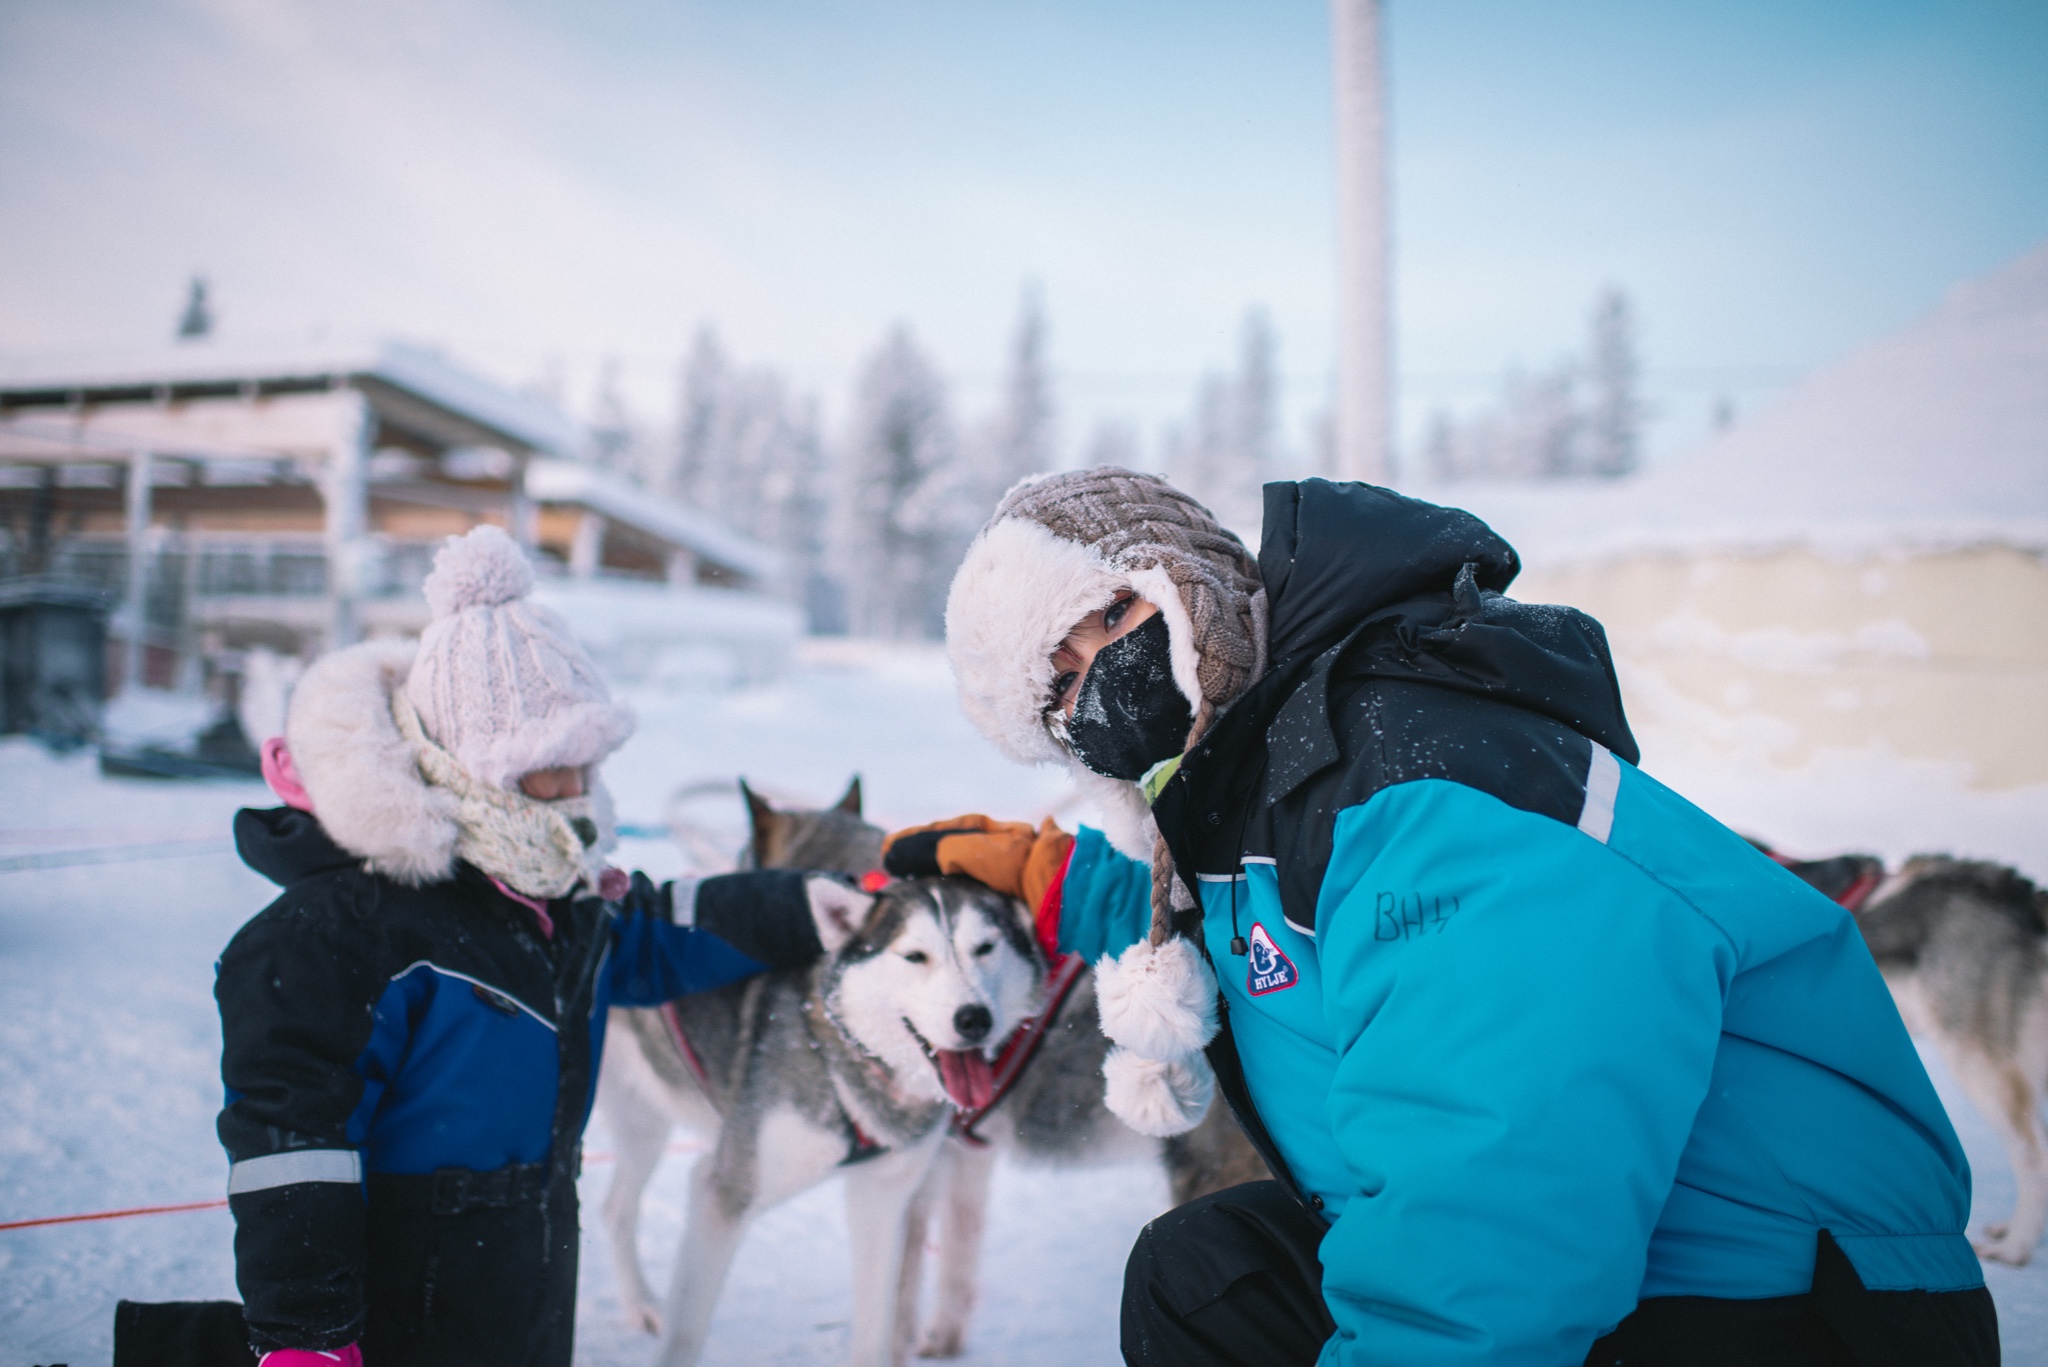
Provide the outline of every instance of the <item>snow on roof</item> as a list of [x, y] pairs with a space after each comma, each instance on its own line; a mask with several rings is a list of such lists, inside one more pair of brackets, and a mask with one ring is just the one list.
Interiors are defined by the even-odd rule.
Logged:
[[1958, 286], [1923, 319], [1812, 373], [1775, 405], [1660, 467], [1616, 484], [1452, 485], [1415, 490], [1423, 497], [1463, 506], [1492, 522], [1535, 563], [1614, 557], [1645, 549], [1764, 548], [1799, 545], [1844, 555], [1995, 544], [2048, 553], [2048, 242], [1990, 275]]
[[141, 350], [0, 358], [0, 394], [30, 391], [81, 390], [211, 383], [256, 383], [358, 376], [374, 378], [465, 416], [524, 445], [554, 455], [573, 455], [585, 440], [582, 425], [547, 402], [474, 374], [431, 350], [401, 341], [258, 344], [217, 342], [207, 339]]
[[543, 459], [528, 462], [525, 475], [525, 494], [534, 501], [575, 503], [697, 554], [704, 559], [736, 571], [758, 581], [773, 581], [780, 572], [780, 559], [773, 550], [729, 528], [707, 514], [645, 490], [595, 466], [571, 460]]

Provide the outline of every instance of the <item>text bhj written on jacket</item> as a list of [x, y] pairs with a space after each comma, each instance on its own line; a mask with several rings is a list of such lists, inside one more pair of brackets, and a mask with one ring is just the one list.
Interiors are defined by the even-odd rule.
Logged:
[[1450, 895], [1380, 891], [1375, 896], [1374, 940], [1379, 941], [1402, 941], [1442, 932], [1460, 909], [1459, 897]]

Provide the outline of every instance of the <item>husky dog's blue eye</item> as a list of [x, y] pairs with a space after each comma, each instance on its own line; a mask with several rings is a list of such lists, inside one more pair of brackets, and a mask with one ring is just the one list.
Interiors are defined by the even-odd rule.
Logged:
[[929, 957], [924, 951], [914, 950], [906, 953], [902, 956], [907, 962], [915, 964], [922, 964], [929, 961]]
[[985, 957], [994, 951], [996, 947], [995, 942], [991, 941], [978, 945], [972, 952], [975, 957]]

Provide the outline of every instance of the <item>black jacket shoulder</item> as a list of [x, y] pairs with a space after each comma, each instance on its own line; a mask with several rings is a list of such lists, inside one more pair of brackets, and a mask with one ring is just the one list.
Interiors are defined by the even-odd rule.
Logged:
[[1234, 875], [1246, 857], [1275, 863], [1287, 919], [1310, 934], [1338, 814], [1397, 784], [1437, 778], [1476, 788], [1516, 807], [1575, 825], [1583, 810], [1596, 744], [1633, 763], [1637, 756], [1604, 634], [1597, 621], [1569, 607], [1527, 604], [1503, 596], [1519, 565], [1511, 548], [1472, 516], [1365, 486], [1312, 481], [1270, 486], [1260, 568], [1271, 597], [1270, 671], [1223, 712], [1164, 788], [1153, 810], [1182, 874]]

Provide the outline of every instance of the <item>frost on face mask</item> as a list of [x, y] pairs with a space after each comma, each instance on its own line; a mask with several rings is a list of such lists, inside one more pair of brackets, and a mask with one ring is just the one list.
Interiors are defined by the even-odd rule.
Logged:
[[1163, 613], [1098, 650], [1083, 680], [1066, 730], [1076, 756], [1089, 770], [1107, 777], [1136, 781], [1158, 762], [1181, 753], [1193, 721], [1192, 707], [1173, 679], [1169, 625]]

